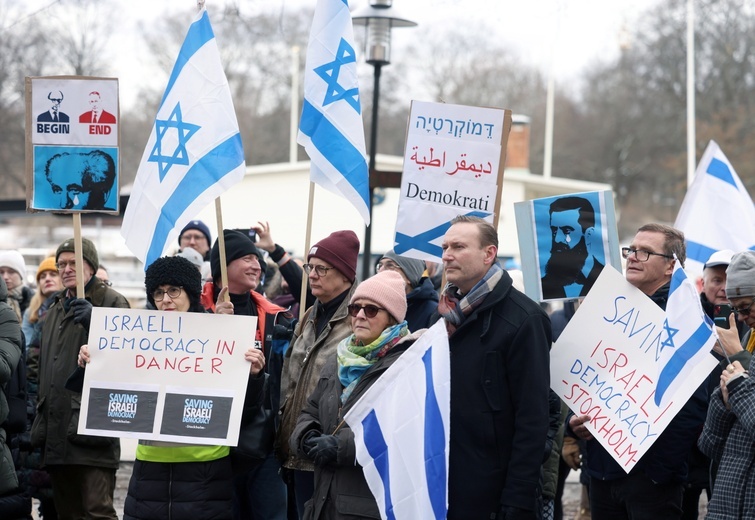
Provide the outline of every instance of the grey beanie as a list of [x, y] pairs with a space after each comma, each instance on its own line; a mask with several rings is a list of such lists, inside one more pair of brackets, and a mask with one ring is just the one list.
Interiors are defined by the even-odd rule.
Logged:
[[383, 258], [388, 258], [394, 261], [399, 266], [406, 276], [413, 288], [418, 286], [421, 280], [423, 274], [426, 268], [425, 261], [397, 255], [393, 250], [390, 250], [383, 255]]
[[735, 254], [732, 258], [727, 270], [726, 293], [727, 298], [731, 298], [755, 296], [755, 252], [748, 250]]

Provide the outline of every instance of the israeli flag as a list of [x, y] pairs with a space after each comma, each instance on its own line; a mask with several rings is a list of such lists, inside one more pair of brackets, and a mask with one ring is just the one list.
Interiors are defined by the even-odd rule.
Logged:
[[377, 501], [383, 520], [446, 519], [447, 508], [450, 396], [450, 362], [448, 340], [445, 322], [441, 319], [404, 352], [366, 392], [344, 417], [355, 437], [357, 460], [362, 467], [368, 484]]
[[227, 80], [222, 66], [216, 41], [206, 10], [202, 8], [190, 27], [175, 64], [156, 116], [154, 126], [140, 163], [122, 225], [121, 233], [133, 254], [145, 263], [145, 268], [162, 255], [177, 236], [181, 228], [216, 198], [242, 179], [246, 170], [242, 142]]
[[701, 274], [705, 263], [712, 254], [720, 250], [729, 249], [737, 252], [749, 249], [755, 250], [755, 204], [732, 166], [717, 144], [711, 140], [706, 149], [696, 170], [695, 177], [684, 198], [674, 226], [684, 232], [687, 246], [687, 260], [686, 267], [689, 272], [696, 275]]
[[717, 359], [710, 353], [718, 338], [712, 321], [703, 311], [697, 290], [677, 259], [672, 276], [666, 308], [666, 315], [661, 336], [659, 363], [659, 375], [654, 399], [657, 406], [664, 408], [681, 386], [697, 388], [717, 364]]
[[318, 0], [312, 25], [307, 53], [304, 80], [304, 99], [297, 142], [303, 146], [311, 160], [310, 177], [311, 181], [348, 200], [358, 211], [367, 226], [370, 222], [369, 211], [370, 206], [369, 193], [368, 166], [366, 158], [364, 132], [357, 76], [357, 66], [352, 23], [347, 0]]

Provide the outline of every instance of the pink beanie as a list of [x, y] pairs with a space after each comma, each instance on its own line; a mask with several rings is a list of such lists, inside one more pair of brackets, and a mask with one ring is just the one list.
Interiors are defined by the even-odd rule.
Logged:
[[379, 306], [385, 308], [390, 315], [399, 323], [404, 321], [407, 309], [407, 304], [405, 288], [405, 282], [399, 273], [389, 270], [384, 270], [375, 275], [358, 285], [350, 302], [352, 303], [361, 298], [370, 300], [374, 302]]

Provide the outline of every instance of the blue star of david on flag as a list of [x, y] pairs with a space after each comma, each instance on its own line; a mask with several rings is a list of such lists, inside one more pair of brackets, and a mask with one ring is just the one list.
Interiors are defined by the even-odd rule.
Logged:
[[667, 347], [674, 349], [675, 347], [673, 338], [679, 331], [679, 329], [674, 328], [669, 325], [668, 319], [664, 320], [663, 328], [666, 335], [666, 339], [662, 342], [661, 347], [661, 351]]
[[322, 105], [323, 107], [340, 100], [344, 100], [352, 106], [357, 113], [361, 114], [361, 108], [359, 100], [359, 92], [357, 87], [347, 89], [337, 82], [340, 74], [341, 67], [352, 63], [356, 63], [356, 56], [353, 48], [345, 39], [341, 38], [334, 60], [313, 69], [327, 84], [327, 88]]
[[[148, 159], [149, 162], [156, 162], [158, 165], [160, 182], [166, 176], [172, 165], [189, 165], [189, 158], [186, 149], [186, 144], [191, 138], [202, 126], [189, 123], [183, 121], [180, 103], [177, 103], [167, 120], [156, 119], [155, 123], [156, 141]], [[168, 151], [163, 155], [163, 138], [174, 135], [178, 138], [178, 142], [172, 153]]]

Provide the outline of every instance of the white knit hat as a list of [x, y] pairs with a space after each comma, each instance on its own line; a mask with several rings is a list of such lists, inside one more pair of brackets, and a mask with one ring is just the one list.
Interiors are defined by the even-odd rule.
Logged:
[[22, 255], [17, 250], [5, 250], [0, 252], [0, 267], [7, 267], [12, 269], [20, 275], [23, 284], [26, 284], [26, 274], [25, 261]]

